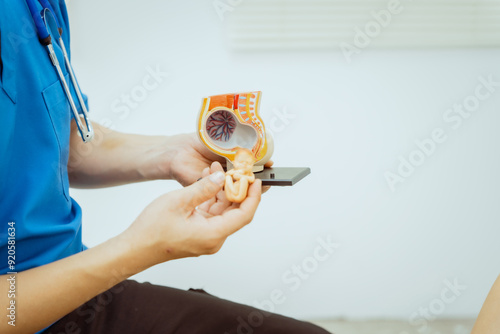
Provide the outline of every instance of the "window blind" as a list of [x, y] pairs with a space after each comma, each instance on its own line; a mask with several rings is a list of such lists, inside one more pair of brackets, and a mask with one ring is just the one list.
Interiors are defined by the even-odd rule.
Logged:
[[418, 47], [500, 47], [500, 0], [393, 0], [389, 1], [371, 0], [233, 0], [220, 17], [226, 22], [229, 40], [232, 47], [237, 50], [286, 50], [329, 49], [373, 47], [397, 48]]

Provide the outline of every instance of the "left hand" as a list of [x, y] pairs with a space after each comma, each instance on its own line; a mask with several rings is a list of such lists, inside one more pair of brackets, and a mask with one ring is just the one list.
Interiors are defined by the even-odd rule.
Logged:
[[[167, 156], [171, 178], [176, 179], [182, 186], [187, 186], [197, 181], [202, 176], [203, 170], [210, 167], [214, 161], [225, 163], [225, 159], [224, 158], [213, 153], [201, 142], [195, 133], [185, 134], [169, 137], [169, 142], [168, 144], [171, 148], [170, 152]], [[265, 167], [271, 167], [274, 163], [270, 161], [265, 164]], [[267, 191], [270, 187], [263, 187], [263, 192]]]
[[190, 185], [197, 181], [201, 176], [204, 169], [211, 166], [212, 162], [217, 161], [221, 163], [225, 163], [224, 158], [213, 153], [200, 142], [195, 133], [190, 134], [183, 134], [170, 137], [168, 145], [170, 146], [169, 153], [165, 157], [168, 161], [170, 174], [170, 178], [177, 180], [181, 185], [186, 186]]

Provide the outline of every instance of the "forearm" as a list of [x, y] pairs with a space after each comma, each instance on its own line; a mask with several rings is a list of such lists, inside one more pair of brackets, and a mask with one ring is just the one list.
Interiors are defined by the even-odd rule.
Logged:
[[[144, 263], [144, 258], [140, 258], [141, 250], [134, 249], [133, 243], [128, 241], [125, 236], [120, 235], [98, 246], [56, 262], [19, 273], [15, 276], [16, 288], [16, 296], [15, 300], [16, 312], [16, 318], [15, 327], [7, 323], [8, 319], [4, 316], [0, 324], [0, 333], [33, 333], [50, 325], [82, 304], [127, 278], [153, 265], [153, 263]], [[8, 276], [0, 276], [0, 300], [1, 308], [5, 311], [9, 306], [8, 293], [9, 289]]]
[[123, 184], [143, 181], [160, 178], [170, 178], [168, 159], [169, 150], [168, 137], [162, 136], [147, 136], [121, 133], [103, 127], [93, 122], [95, 133], [94, 140], [89, 143], [83, 143], [77, 130], [76, 125], [72, 122], [70, 153], [68, 172], [71, 186], [79, 188], [92, 188], [114, 186]]
[[472, 331], [472, 334], [481, 334], [498, 333], [498, 329], [500, 328], [500, 276], [499, 276], [490, 291], [483, 306], [476, 322]]

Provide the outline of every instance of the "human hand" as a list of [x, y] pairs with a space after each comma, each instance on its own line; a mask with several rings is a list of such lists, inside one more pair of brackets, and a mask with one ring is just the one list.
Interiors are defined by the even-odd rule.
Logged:
[[[203, 203], [196, 208], [197, 211], [207, 217], [220, 214], [226, 210], [231, 207], [239, 207], [228, 200], [226, 196], [225, 191], [221, 189], [215, 197]], [[215, 173], [224, 171], [220, 163], [214, 162], [211, 166], [204, 169], [202, 173], [202, 177], [204, 178]], [[226, 175], [227, 178], [227, 172]]]
[[[216, 161], [221, 163], [225, 163], [225, 159], [213, 153], [204, 145], [201, 142], [195, 133], [191, 133], [169, 137], [167, 144], [169, 148], [168, 154], [164, 155], [165, 160], [164, 164], [169, 166], [169, 172], [170, 176], [184, 186], [190, 185], [198, 180], [204, 169], [211, 166], [212, 162]], [[264, 167], [271, 167], [274, 162], [268, 161]], [[267, 191], [270, 187], [263, 187], [263, 192]]]
[[168, 159], [169, 170], [171, 178], [177, 180], [181, 185], [186, 186], [191, 185], [199, 179], [204, 169], [211, 166], [212, 162], [217, 161], [221, 163], [225, 163], [225, 159], [217, 155], [212, 152], [202, 144], [195, 133], [183, 134], [170, 137], [168, 143], [169, 147], [168, 154], [165, 155], [165, 159]]
[[197, 256], [216, 253], [222, 246], [227, 237], [240, 229], [252, 220], [261, 198], [261, 181], [257, 180], [249, 187], [248, 196], [241, 204], [230, 203], [221, 189], [224, 182], [224, 175], [220, 163], [215, 163], [203, 171], [204, 178], [190, 186], [166, 194], [158, 198], [147, 207], [124, 233], [127, 239], [152, 265], [174, 259]]

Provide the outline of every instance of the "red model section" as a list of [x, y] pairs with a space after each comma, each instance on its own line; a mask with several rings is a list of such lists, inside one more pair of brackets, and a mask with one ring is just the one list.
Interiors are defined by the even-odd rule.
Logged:
[[239, 95], [234, 95], [233, 111], [234, 110], [240, 109], [238, 107]]
[[233, 109], [235, 96], [232, 94], [227, 94], [225, 95], [221, 95], [213, 96], [210, 98], [210, 102], [208, 110], [211, 110], [217, 107], [225, 107], [231, 109]]

